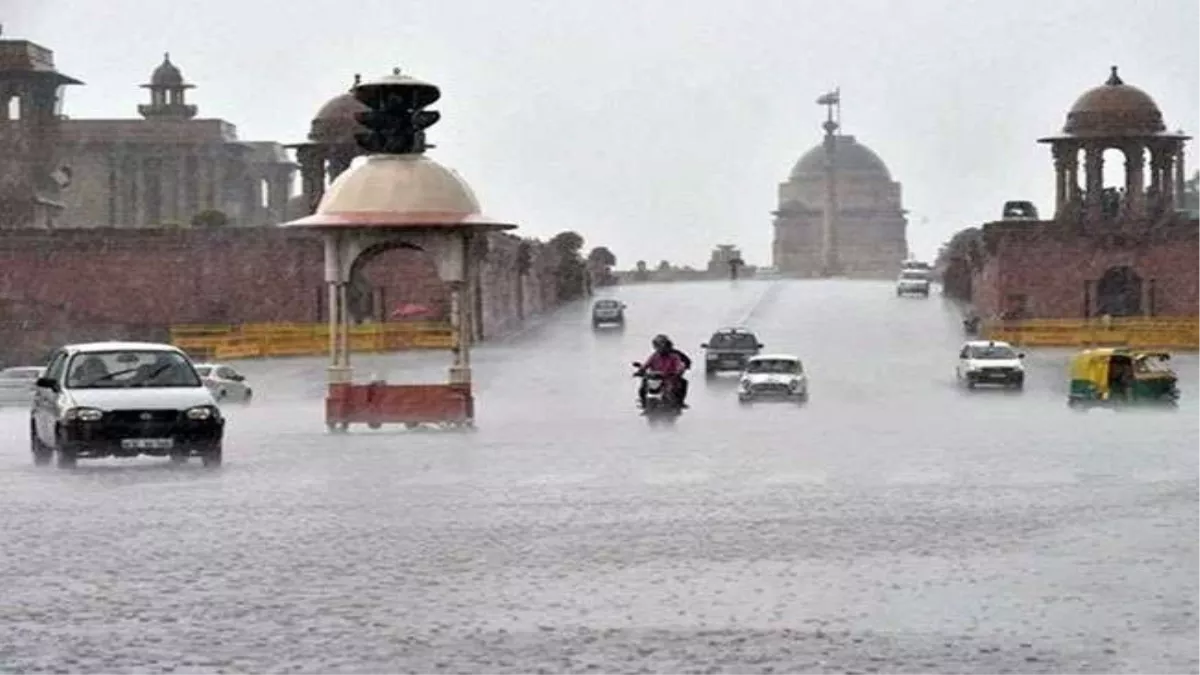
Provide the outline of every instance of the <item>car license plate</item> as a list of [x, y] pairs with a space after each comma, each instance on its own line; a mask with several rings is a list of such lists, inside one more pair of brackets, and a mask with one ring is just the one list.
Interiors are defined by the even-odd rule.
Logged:
[[122, 440], [122, 448], [134, 450], [152, 450], [173, 449], [173, 438], [137, 438], [135, 439], [126, 439]]

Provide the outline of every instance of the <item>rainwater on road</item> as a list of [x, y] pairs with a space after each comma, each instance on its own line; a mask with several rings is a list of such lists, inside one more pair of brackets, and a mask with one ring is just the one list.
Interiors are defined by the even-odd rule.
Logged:
[[[897, 298], [888, 283], [838, 281], [724, 282], [631, 286], [610, 292], [630, 305], [624, 331], [592, 332], [586, 305], [567, 307], [519, 335], [478, 348], [474, 359], [479, 429], [471, 434], [374, 430], [328, 435], [323, 424], [324, 361], [315, 359], [243, 362], [257, 399], [247, 407], [230, 406], [224, 466], [218, 472], [151, 459], [82, 462], [76, 471], [32, 467], [26, 411], [0, 410], [0, 671], [539, 672], [1197, 672], [1198, 389], [1196, 356], [1175, 356], [1184, 401], [1177, 412], [1074, 412], [1065, 406], [1067, 350], [1029, 350], [1025, 392], [965, 391], [953, 379], [961, 333], [956, 313], [940, 299]], [[701, 365], [699, 345], [718, 327], [741, 323], [757, 332], [769, 352], [796, 353], [810, 372], [809, 403], [738, 405], [733, 376], [710, 381], [693, 373], [689, 411], [672, 427], [652, 428], [636, 412], [631, 362], [646, 357], [652, 335], [665, 331]], [[447, 354], [355, 356], [359, 376], [382, 375], [395, 382], [445, 379]]]

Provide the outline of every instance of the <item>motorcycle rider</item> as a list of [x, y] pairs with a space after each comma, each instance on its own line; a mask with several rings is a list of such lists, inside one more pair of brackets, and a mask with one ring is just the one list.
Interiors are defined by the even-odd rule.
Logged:
[[[673, 347], [672, 341], [665, 335], [660, 334], [653, 338], [652, 343], [654, 351], [638, 371], [637, 375], [641, 376], [648, 370], [653, 370], [663, 374], [667, 386], [673, 387], [680, 407], [686, 407], [684, 400], [686, 393], [686, 384], [681, 376], [689, 364], [689, 360]], [[644, 377], [638, 393], [641, 407], [645, 409], [646, 397], [646, 385]]]
[[[678, 377], [678, 397], [679, 403], [682, 408], [687, 408], [686, 400], [688, 392], [689, 382], [682, 372]], [[689, 356], [674, 346], [673, 341], [667, 336], [667, 343], [668, 349], [678, 357], [684, 363], [684, 370], [690, 370], [692, 366], [692, 361]]]

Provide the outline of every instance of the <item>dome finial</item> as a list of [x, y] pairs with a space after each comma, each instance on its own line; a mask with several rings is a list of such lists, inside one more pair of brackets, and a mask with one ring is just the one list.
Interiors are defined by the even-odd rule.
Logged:
[[1111, 72], [1110, 76], [1106, 82], [1106, 85], [1113, 86], [1123, 85], [1124, 84], [1123, 80], [1119, 77], [1118, 72], [1118, 66], [1114, 65], [1111, 68]]
[[354, 77], [354, 81], [353, 86], [356, 87], [360, 85], [362, 80], [361, 78], [361, 74], [356, 73]]
[[170, 61], [169, 52], [164, 52], [164, 63], [170, 63]]
[[401, 75], [401, 69], [398, 67], [394, 67], [393, 70], [393, 75]]

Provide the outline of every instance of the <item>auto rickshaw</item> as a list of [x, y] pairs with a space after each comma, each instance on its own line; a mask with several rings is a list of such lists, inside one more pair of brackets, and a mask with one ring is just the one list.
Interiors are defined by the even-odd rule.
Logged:
[[1073, 407], [1089, 407], [1098, 405], [1153, 404], [1174, 406], [1179, 398], [1176, 374], [1167, 364], [1171, 356], [1164, 352], [1135, 350], [1120, 348], [1096, 348], [1081, 351], [1072, 360], [1070, 366], [1070, 391], [1067, 404]]

